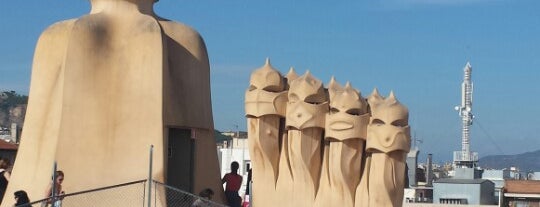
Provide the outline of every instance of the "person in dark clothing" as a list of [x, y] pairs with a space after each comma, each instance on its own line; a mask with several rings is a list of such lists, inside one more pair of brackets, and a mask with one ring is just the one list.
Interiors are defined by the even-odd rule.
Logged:
[[16, 202], [16, 203], [13, 205], [17, 207], [26, 206], [32, 206], [28, 203], [30, 203], [30, 199], [28, 197], [27, 193], [25, 191], [21, 190], [17, 191], [14, 194]]
[[235, 161], [231, 163], [231, 172], [226, 174], [222, 179], [222, 183], [226, 183], [225, 193], [227, 201], [230, 207], [240, 207], [241, 205], [241, 198], [238, 193], [239, 190], [241, 186], [243, 177], [238, 174], [239, 164], [239, 163]]
[[190, 206], [193, 207], [208, 207], [212, 205], [210, 201], [212, 198], [212, 197], [214, 194], [213, 190], [206, 188], [199, 193], [199, 196], [202, 197], [198, 199]]
[[10, 166], [11, 163], [9, 159], [5, 158], [0, 158], [0, 203], [2, 202], [10, 177], [10, 173], [7, 171]]
[[250, 190], [252, 178], [252, 170], [253, 169], [249, 168], [247, 178], [246, 192], [245, 193], [246, 195], [250, 195]]

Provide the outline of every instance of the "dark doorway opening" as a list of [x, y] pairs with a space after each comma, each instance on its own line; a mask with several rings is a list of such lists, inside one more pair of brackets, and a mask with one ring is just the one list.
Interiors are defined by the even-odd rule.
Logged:
[[168, 133], [168, 155], [167, 178], [167, 184], [174, 187], [188, 192], [192, 192], [193, 188], [193, 165], [194, 143], [191, 137], [191, 129], [169, 128]]

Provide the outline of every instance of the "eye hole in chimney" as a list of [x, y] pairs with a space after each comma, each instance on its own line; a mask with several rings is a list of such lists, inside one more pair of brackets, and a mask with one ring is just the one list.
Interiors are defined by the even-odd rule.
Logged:
[[408, 125], [406, 120], [402, 119], [398, 119], [400, 120], [396, 120], [391, 123], [391, 125], [398, 127], [404, 127]]
[[384, 125], [385, 123], [385, 122], [379, 119], [376, 119], [372, 120], [371, 124], [378, 125]]
[[346, 113], [351, 115], [358, 116], [360, 115], [360, 110], [358, 109], [350, 109], [346, 111]]

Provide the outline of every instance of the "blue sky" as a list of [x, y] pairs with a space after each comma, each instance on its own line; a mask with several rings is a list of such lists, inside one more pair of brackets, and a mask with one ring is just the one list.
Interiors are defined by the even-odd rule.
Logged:
[[[367, 97], [376, 86], [384, 95], [394, 90], [399, 100], [409, 107], [411, 127], [415, 136], [423, 141], [419, 146], [422, 154], [433, 153], [436, 161], [451, 160], [451, 151], [460, 149], [460, 120], [453, 108], [460, 103], [460, 86], [464, 65], [469, 60], [473, 67], [474, 96], [473, 111], [476, 117], [471, 136], [471, 147], [482, 156], [493, 154], [513, 154], [540, 149], [540, 106], [538, 79], [540, 74], [540, 0], [425, 0], [317, 1], [299, 0], [295, 1], [223, 0], [161, 0], [156, 5], [156, 12], [161, 16], [190, 25], [201, 33], [206, 42], [210, 59], [213, 108], [215, 127], [220, 130], [235, 130], [237, 124], [240, 130], [245, 130], [243, 99], [250, 72], [263, 65], [265, 58], [270, 57], [273, 65], [285, 74], [292, 65], [300, 74], [308, 69], [326, 84], [333, 74], [341, 84], [348, 80]], [[27, 94], [34, 46], [39, 35], [46, 27], [57, 21], [81, 16], [89, 12], [89, 3], [85, 0], [60, 1], [27, 0], [2, 2], [0, 9], [0, 90], [13, 90]]]

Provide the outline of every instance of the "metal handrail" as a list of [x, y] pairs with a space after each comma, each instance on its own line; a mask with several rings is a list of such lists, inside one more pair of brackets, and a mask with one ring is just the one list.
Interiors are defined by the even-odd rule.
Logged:
[[[97, 188], [89, 190], [80, 191], [72, 193], [70, 193], [62, 195], [57, 195], [56, 198], [60, 198], [73, 196], [81, 194], [89, 193], [99, 191], [115, 188], [140, 183], [144, 183], [148, 180], [144, 179], [143, 180], [139, 180], [125, 183], [109, 186]], [[22, 206], [21, 207], [49, 201], [50, 200], [54, 197], [52, 196], [35, 201], [33, 201], [28, 204], [24, 204], [17, 206], [16, 207]]]

